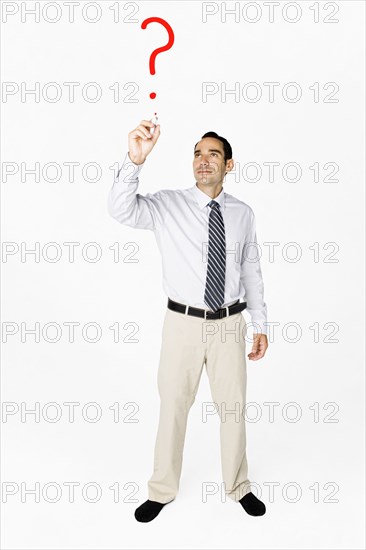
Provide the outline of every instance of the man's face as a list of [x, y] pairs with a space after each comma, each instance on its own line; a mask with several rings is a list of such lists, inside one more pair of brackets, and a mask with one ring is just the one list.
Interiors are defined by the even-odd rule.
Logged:
[[224, 152], [223, 143], [218, 139], [210, 137], [206, 137], [197, 143], [194, 151], [193, 168], [197, 184], [205, 184], [210, 186], [214, 186], [223, 181], [226, 172], [230, 171], [232, 168], [233, 160], [231, 159], [225, 163], [224, 158]]

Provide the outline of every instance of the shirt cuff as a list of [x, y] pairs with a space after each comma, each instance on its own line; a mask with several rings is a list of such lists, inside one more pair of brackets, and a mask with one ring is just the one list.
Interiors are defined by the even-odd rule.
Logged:
[[[258, 332], [255, 333], [259, 333], [267, 335], [267, 326], [262, 323], [256, 323], [255, 327], [256, 329], [258, 328]], [[259, 328], [257, 327], [259, 326]]]
[[[129, 182], [136, 179], [145, 163], [145, 162], [139, 165], [136, 164], [130, 159], [128, 151], [126, 154], [122, 163], [122, 167], [120, 169], [118, 173], [118, 178], [124, 182]], [[131, 165], [134, 168], [131, 172]]]
[[266, 322], [267, 321], [262, 321], [251, 319], [251, 321], [247, 324], [250, 324], [253, 328], [253, 335], [258, 334], [268, 334], [268, 328]]

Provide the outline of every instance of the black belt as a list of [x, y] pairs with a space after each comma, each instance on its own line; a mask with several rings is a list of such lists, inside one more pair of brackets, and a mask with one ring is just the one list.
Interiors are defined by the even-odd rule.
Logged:
[[[238, 313], [243, 310], [247, 307], [247, 302], [239, 302], [239, 300], [233, 304], [227, 307], [221, 308], [214, 312], [208, 311], [204, 309], [197, 308], [176, 302], [168, 298], [168, 302], [167, 307], [172, 310], [177, 312], [207, 319], [212, 320], [217, 319], [221, 319], [234, 314]], [[226, 314], [228, 309], [228, 315]]]

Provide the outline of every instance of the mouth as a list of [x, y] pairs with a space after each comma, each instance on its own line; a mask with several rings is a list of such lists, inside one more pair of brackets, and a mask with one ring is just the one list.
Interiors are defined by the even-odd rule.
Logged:
[[198, 173], [205, 174], [213, 173], [210, 171], [198, 171]]

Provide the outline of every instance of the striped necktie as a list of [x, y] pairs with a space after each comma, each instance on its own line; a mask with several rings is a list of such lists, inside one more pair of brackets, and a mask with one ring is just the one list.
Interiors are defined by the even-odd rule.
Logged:
[[221, 307], [224, 302], [225, 286], [226, 249], [225, 236], [225, 230], [223, 218], [220, 209], [220, 205], [215, 200], [211, 200], [209, 204], [211, 211], [209, 217], [209, 227], [208, 231], [209, 235], [208, 248], [208, 260], [205, 292], [204, 301], [213, 312]]

